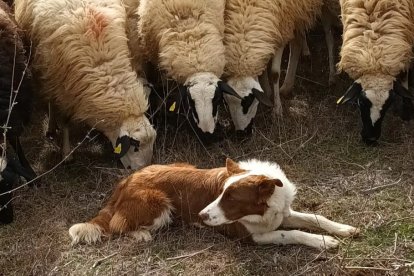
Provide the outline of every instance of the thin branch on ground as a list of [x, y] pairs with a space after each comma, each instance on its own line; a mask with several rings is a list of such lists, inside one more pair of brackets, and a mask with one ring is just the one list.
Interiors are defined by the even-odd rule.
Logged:
[[211, 248], [214, 247], [212, 246], [214, 245], [210, 246], [202, 250], [188, 254], [183, 255], [174, 257], [167, 258], [166, 260], [174, 260], [179, 259], [192, 257], [206, 251]]
[[108, 259], [113, 257], [119, 253], [120, 252], [116, 252], [114, 253], [109, 255], [96, 261], [92, 266], [92, 268], [95, 268], [101, 264], [102, 264], [102, 262]]

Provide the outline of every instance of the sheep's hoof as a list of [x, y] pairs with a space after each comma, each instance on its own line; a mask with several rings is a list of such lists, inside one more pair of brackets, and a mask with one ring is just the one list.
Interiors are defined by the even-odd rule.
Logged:
[[280, 96], [283, 98], [288, 98], [292, 96], [293, 86], [294, 85], [283, 85], [280, 89]]
[[273, 120], [275, 120], [279, 119], [283, 117], [283, 111], [282, 106], [275, 106], [272, 110], [272, 116]]

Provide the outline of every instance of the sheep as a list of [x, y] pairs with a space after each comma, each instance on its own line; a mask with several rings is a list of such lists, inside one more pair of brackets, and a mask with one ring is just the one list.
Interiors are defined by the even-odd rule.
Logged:
[[32, 180], [32, 173], [21, 166], [20, 162], [13, 159], [8, 160], [5, 158], [0, 157], [0, 223], [5, 224], [11, 223], [13, 221], [14, 217], [12, 202], [13, 199], [11, 190], [13, 189], [13, 185], [17, 182], [20, 176], [22, 176], [28, 181]]
[[[387, 110], [396, 97], [402, 97], [404, 101], [410, 102], [414, 95], [402, 85], [401, 81], [397, 78], [399, 74], [408, 70], [413, 57], [414, 33], [414, 2], [410, 0], [373, 0], [369, 1], [355, 0], [341, 0], [341, 15], [343, 27], [343, 41], [340, 53], [340, 60], [337, 66], [340, 72], [345, 72], [355, 81], [337, 103], [342, 104], [352, 100], [357, 100], [360, 110], [363, 127], [361, 133], [363, 141], [367, 144], [376, 144], [381, 134], [381, 125]], [[410, 108], [410, 103], [405, 106]]]
[[[130, 54], [127, 43], [126, 30], [126, 14], [120, 0], [16, 0], [16, 19], [28, 33], [35, 47], [33, 61], [33, 69], [39, 83], [39, 96], [45, 100], [51, 102], [63, 117], [84, 123], [102, 132], [112, 143], [115, 154], [125, 167], [138, 168], [146, 165], [151, 162], [156, 133], [145, 114], [148, 107], [148, 101], [144, 87], [132, 67]], [[63, 129], [63, 153], [66, 157], [70, 150], [66, 125]]]
[[265, 98], [257, 77], [264, 71], [269, 60], [274, 56], [272, 70], [275, 80], [274, 106], [272, 113], [274, 117], [281, 114], [279, 87], [280, 65], [284, 47], [289, 41], [312, 25], [321, 11], [322, 0], [305, 0], [301, 1], [291, 0], [255, 0], [251, 1], [235, 0], [227, 0], [225, 11], [225, 31], [224, 38], [226, 62], [224, 74], [228, 84], [241, 96], [242, 100], [225, 96], [236, 130], [244, 131], [249, 129], [257, 110], [258, 100], [267, 105], [271, 105], [270, 101]]
[[[336, 81], [336, 75], [334, 48], [334, 39], [332, 31], [333, 25], [341, 27], [339, 16], [341, 12], [340, 7], [339, 0], [323, 0], [322, 13], [321, 11], [320, 19], [324, 31], [326, 43], [328, 51], [329, 71], [329, 79], [328, 83], [331, 87]], [[280, 94], [285, 97], [291, 95], [295, 81], [297, 65], [299, 60], [301, 49], [304, 56], [305, 55], [310, 55], [309, 49], [307, 45], [306, 36], [302, 35], [298, 35], [289, 43], [290, 49], [290, 54], [287, 72], [283, 84], [280, 88]]]
[[141, 0], [138, 9], [138, 30], [141, 37], [142, 46], [147, 61], [153, 64], [157, 64], [162, 72], [180, 84], [184, 86], [183, 96], [189, 104], [192, 115], [190, 119], [196, 127], [198, 134], [207, 141], [215, 133], [217, 120], [218, 107], [222, 100], [223, 93], [238, 97], [237, 93], [224, 82], [219, 79], [223, 72], [225, 63], [223, 39], [224, 23], [223, 17], [225, 1], [221, 0], [206, 1], [202, 0]]
[[[30, 71], [28, 68], [25, 45], [22, 39], [23, 34], [16, 23], [7, 4], [0, 0], [0, 125], [5, 126], [7, 122], [6, 136], [6, 140], [11, 144], [17, 155], [21, 163], [30, 173], [32, 179], [37, 176], [26, 158], [19, 138], [23, 131], [25, 125], [29, 123], [30, 119], [32, 100], [32, 90], [30, 76]], [[12, 106], [13, 101], [16, 103]]]

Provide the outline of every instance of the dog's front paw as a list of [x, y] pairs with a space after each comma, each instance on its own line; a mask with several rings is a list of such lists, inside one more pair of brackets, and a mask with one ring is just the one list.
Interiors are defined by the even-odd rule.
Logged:
[[324, 235], [325, 236], [321, 237], [320, 246], [320, 248], [329, 250], [330, 249], [337, 248], [339, 244], [339, 241], [333, 237]]
[[339, 236], [344, 237], [358, 236], [360, 233], [360, 229], [349, 225], [344, 225], [338, 229], [335, 234]]
[[134, 238], [137, 242], [148, 242], [152, 240], [152, 237], [149, 231], [147, 230], [137, 230], [139, 231], [130, 232], [129, 235]]

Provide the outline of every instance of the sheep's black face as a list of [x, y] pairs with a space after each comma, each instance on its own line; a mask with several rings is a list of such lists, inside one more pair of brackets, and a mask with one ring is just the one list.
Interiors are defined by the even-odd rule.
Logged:
[[361, 118], [363, 125], [361, 133], [362, 140], [369, 145], [375, 145], [381, 134], [381, 130], [382, 122], [388, 109], [394, 101], [396, 97], [401, 97], [405, 102], [409, 101], [410, 104], [407, 103], [401, 113], [406, 115], [407, 111], [406, 109], [412, 105], [410, 97], [412, 97], [407, 89], [402, 86], [399, 82], [396, 81], [390, 85], [393, 86], [388, 90], [378, 90], [376, 91], [368, 89], [365, 92], [359, 83], [354, 82], [352, 86], [347, 91], [337, 102], [339, 104], [351, 101], [356, 101], [360, 110]]
[[188, 116], [196, 134], [204, 142], [210, 142], [217, 139], [215, 138], [217, 122], [219, 105], [223, 102], [223, 93], [232, 94], [236, 94], [233, 89], [214, 75], [210, 73], [200, 73], [190, 78], [181, 89], [181, 93], [183, 97], [188, 104]]
[[375, 145], [377, 141], [381, 135], [381, 128], [384, 117], [392, 102], [392, 96], [388, 97], [385, 102], [380, 109], [379, 116], [373, 109], [373, 103], [366, 97], [363, 91], [357, 99], [357, 102], [360, 110], [362, 123], [363, 123], [363, 128], [361, 132], [361, 136], [363, 141], [368, 145]]
[[234, 124], [234, 128], [238, 135], [242, 133], [247, 133], [251, 132], [253, 120], [255, 118], [257, 110], [259, 103], [263, 104], [267, 106], [273, 106], [272, 102], [266, 97], [259, 84], [257, 80], [251, 77], [244, 77], [240, 78], [230, 78], [227, 83], [235, 90], [240, 97], [237, 98], [229, 95], [224, 95], [224, 98], [227, 104]]

